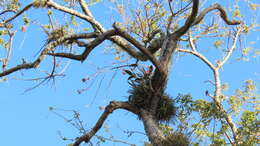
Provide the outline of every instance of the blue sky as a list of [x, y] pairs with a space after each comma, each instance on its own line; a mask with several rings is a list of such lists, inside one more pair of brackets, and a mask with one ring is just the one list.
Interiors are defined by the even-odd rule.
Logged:
[[[84, 63], [72, 61], [68, 61], [69, 66], [66, 70], [64, 77], [57, 77], [54, 84], [50, 82], [24, 94], [25, 90], [37, 84], [37, 82], [31, 81], [23, 81], [19, 80], [39, 77], [40, 72], [34, 69], [21, 71], [8, 76], [7, 82], [0, 82], [0, 113], [1, 117], [0, 124], [0, 137], [2, 140], [0, 145], [11, 146], [52, 146], [63, 146], [72, 142], [61, 140], [58, 133], [61, 132], [63, 136], [70, 138], [74, 138], [78, 136], [78, 131], [72, 126], [59, 117], [48, 110], [50, 106], [55, 108], [69, 110], [76, 110], [80, 111], [82, 120], [84, 119], [86, 130], [92, 127], [102, 112], [98, 107], [107, 105], [112, 100], [126, 100], [128, 87], [127, 81], [127, 77], [121, 73], [121, 70], [107, 71], [98, 75], [92, 87], [81, 94], [76, 93], [78, 89], [86, 88], [89, 84], [81, 81], [82, 78], [90, 76], [97, 71], [97, 67], [111, 66], [111, 63], [116, 62], [113, 56], [104, 52], [104, 45], [94, 51]], [[173, 98], [179, 93], [190, 93], [197, 98], [206, 98], [204, 95], [205, 90], [212, 89], [210, 85], [203, 82], [213, 77], [209, 69], [201, 61], [190, 55], [183, 56], [175, 55], [173, 62], [173, 66], [167, 90]], [[145, 136], [139, 134], [135, 134], [128, 138], [123, 130], [131, 130], [143, 132], [142, 123], [133, 114], [120, 110], [114, 112], [106, 122], [107, 132], [103, 129], [96, 134], [106, 137], [111, 137], [110, 133], [117, 139], [123, 140], [140, 145], [146, 140]], [[243, 81], [250, 79], [255, 80], [257, 85], [259, 85], [260, 74], [259, 69], [259, 58], [253, 58], [248, 62], [235, 61], [235, 55], [240, 54], [236, 51], [230, 62], [228, 62], [221, 73], [222, 82], [230, 82], [230, 93], [235, 89], [242, 86]], [[19, 56], [14, 56], [10, 66], [14, 66], [20, 60], [22, 55], [27, 56], [34, 56], [43, 44], [45, 38], [41, 33], [41, 28], [33, 26], [24, 33], [18, 32], [15, 41], [14, 48], [16, 49], [14, 53], [19, 54]], [[106, 25], [108, 20], [104, 20], [104, 14], [110, 14], [111, 12], [104, 4], [99, 4], [93, 8], [96, 18]], [[33, 18], [43, 19], [40, 14], [44, 11], [31, 10], [28, 14], [33, 13]], [[255, 41], [259, 36], [259, 32], [249, 34], [247, 41]], [[101, 145], [108, 146], [119, 146], [123, 144], [109, 142]], [[72, 115], [68, 112], [63, 112], [61, 109], [56, 111], [68, 117]], [[49, 65], [47, 61], [42, 64], [42, 69], [47, 69]], [[259, 40], [254, 46], [260, 46]], [[112, 85], [109, 85], [112, 77]], [[20, 23], [18, 20], [14, 23]], [[102, 82], [101, 87], [98, 86]]]

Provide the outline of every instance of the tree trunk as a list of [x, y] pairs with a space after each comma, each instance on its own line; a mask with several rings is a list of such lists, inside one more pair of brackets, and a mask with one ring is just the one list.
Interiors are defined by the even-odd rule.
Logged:
[[159, 124], [158, 123], [153, 117], [150, 111], [149, 113], [147, 110], [141, 109], [140, 111], [140, 115], [142, 119], [144, 126], [145, 131], [148, 137], [150, 142], [151, 142], [153, 146], [160, 146], [161, 142], [165, 139], [165, 137], [163, 133], [159, 128]]

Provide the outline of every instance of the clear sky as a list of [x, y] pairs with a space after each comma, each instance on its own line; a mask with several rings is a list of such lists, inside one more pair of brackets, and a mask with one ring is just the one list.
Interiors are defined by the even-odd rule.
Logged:
[[[7, 82], [0, 82], [0, 114], [1, 118], [0, 123], [0, 137], [1, 141], [0, 145], [7, 146], [63, 146], [72, 142], [70, 141], [64, 141], [59, 137], [59, 133], [68, 138], [73, 138], [80, 136], [75, 128], [58, 116], [47, 109], [50, 107], [58, 108], [57, 112], [69, 118], [71, 117], [71, 112], [67, 112], [59, 109], [80, 111], [82, 120], [85, 122], [86, 129], [91, 128], [103, 111], [98, 108], [101, 106], [105, 106], [112, 100], [119, 100], [123, 101], [127, 99], [127, 91], [129, 86], [127, 83], [127, 76], [123, 75], [121, 70], [102, 70], [95, 79], [83, 83], [80, 79], [91, 76], [103, 67], [110, 66], [112, 63], [117, 62], [111, 54], [104, 52], [104, 45], [96, 49], [84, 63], [65, 60], [69, 66], [66, 69], [64, 77], [57, 77], [54, 83], [51, 81], [38, 87], [31, 91], [23, 93], [24, 91], [39, 83], [34, 81], [23, 81], [20, 79], [27, 79], [40, 77], [44, 73], [40, 73], [50, 65], [46, 60], [42, 65], [43, 67], [39, 70], [24, 70], [13, 74], [9, 76]], [[172, 72], [167, 91], [172, 97], [176, 97], [178, 93], [190, 93], [197, 98], [206, 98], [204, 94], [205, 90], [212, 89], [211, 85], [204, 82], [213, 77], [209, 69], [201, 61], [190, 55], [183, 56], [175, 55], [173, 62]], [[122, 140], [140, 145], [147, 140], [142, 134], [135, 134], [128, 138], [124, 131], [138, 131], [143, 132], [142, 124], [137, 117], [127, 112], [118, 110], [113, 113], [106, 122], [105, 127], [97, 134], [108, 138], [112, 135], [116, 139]], [[230, 94], [237, 88], [242, 86], [243, 81], [250, 79], [254, 79], [259, 86], [260, 73], [259, 68], [259, 57], [253, 58], [247, 62], [235, 61], [235, 56], [233, 56], [221, 72], [222, 82], [228, 82], [230, 85]], [[29, 28], [26, 33], [18, 32], [14, 42], [15, 55], [19, 53], [19, 57], [14, 56], [10, 66], [13, 66], [20, 61], [22, 55], [27, 56], [34, 56], [44, 43], [45, 38], [39, 27], [34, 26]], [[97, 4], [92, 10], [97, 19], [107, 26], [113, 21], [105, 17], [112, 12], [104, 4]], [[260, 47], [259, 38], [259, 32], [250, 34], [246, 42], [259, 41], [252, 45]], [[28, 14], [33, 13], [33, 19], [43, 19], [40, 14], [44, 11], [29, 10]], [[92, 87], [81, 94], [76, 93], [78, 89], [88, 88], [93, 80]], [[121, 143], [112, 143], [108, 142], [100, 145], [105, 146], [121, 146]], [[234, 55], [238, 55], [239, 53], [235, 51]], [[18, 20], [13, 23], [20, 23]], [[28, 59], [33, 61], [33, 57]]]

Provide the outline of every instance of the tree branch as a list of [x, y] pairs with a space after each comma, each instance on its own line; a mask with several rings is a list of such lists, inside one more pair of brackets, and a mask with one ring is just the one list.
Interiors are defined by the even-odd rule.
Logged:
[[16, 11], [11, 9], [6, 9], [8, 10], [5, 10], [1, 12], [0, 11], [0, 15], [2, 15], [6, 13], [11, 12], [16, 13]]
[[164, 71], [161, 68], [160, 64], [157, 60], [153, 55], [152, 53], [151, 55], [151, 51], [150, 53], [147, 48], [146, 48], [135, 39], [126, 32], [122, 30], [122, 29], [118, 27], [116, 23], [114, 23], [113, 26], [118, 33], [118, 35], [119, 35], [128, 41], [132, 44], [138, 49], [145, 55], [147, 56], [147, 57], [156, 67], [157, 68], [161, 71]]
[[34, 62], [30, 63], [23, 63], [16, 66], [12, 68], [6, 70], [0, 73], [0, 77], [2, 77], [10, 74], [19, 70], [25, 69], [36, 68], [38, 67], [42, 60], [44, 60], [47, 53], [54, 48], [59, 45], [67, 41], [68, 40], [78, 39], [87, 38], [91, 38], [96, 36], [98, 34], [94, 33], [84, 33], [80, 34], [74, 34], [69, 36], [65, 36], [58, 39], [48, 44], [47, 45], [40, 54], [39, 56]]
[[238, 139], [237, 133], [237, 129], [236, 125], [233, 121], [231, 116], [227, 113], [221, 103], [220, 97], [222, 93], [221, 92], [222, 88], [221, 87], [221, 82], [219, 74], [219, 68], [221, 68], [226, 62], [229, 58], [233, 52], [233, 51], [235, 48], [238, 38], [238, 37], [243, 29], [240, 27], [236, 33], [235, 37], [234, 37], [232, 46], [231, 47], [226, 55], [222, 61], [218, 62], [217, 66], [213, 72], [214, 73], [215, 83], [215, 91], [214, 100], [216, 104], [219, 108], [220, 110], [223, 114], [226, 121], [231, 129], [235, 143], [237, 143]]
[[93, 17], [92, 13], [91, 12], [88, 8], [88, 6], [86, 2], [84, 1], [86, 0], [79, 0], [79, 3], [83, 12], [87, 15], [91, 17]]
[[218, 4], [215, 4], [211, 6], [210, 7], [203, 10], [199, 15], [193, 23], [192, 25], [195, 25], [201, 22], [205, 16], [205, 15], [211, 11], [216, 10], [216, 9], [219, 10], [221, 18], [225, 21], [226, 24], [231, 25], [237, 25], [241, 24], [241, 21], [231, 20], [229, 20], [226, 12], [224, 8]]
[[193, 0], [193, 2], [192, 11], [190, 15], [187, 19], [184, 25], [173, 33], [174, 36], [175, 34], [178, 39], [180, 37], [187, 32], [192, 25], [196, 19], [197, 13], [198, 15], [199, 0]]
[[215, 67], [207, 58], [200, 53], [196, 51], [184, 49], [178, 49], [178, 52], [188, 53], [194, 55], [204, 62], [205, 63], [206, 63], [211, 70], [214, 71]]
[[33, 5], [33, 3], [31, 3], [18, 12], [13, 16], [6, 20], [4, 20], [1, 24], [0, 22], [0, 27], [4, 27], [5, 24], [8, 23], [16, 18], [26, 11], [30, 9]]
[[50, 0], [47, 2], [47, 6], [51, 7], [60, 11], [73, 15], [87, 21], [88, 22], [93, 26], [95, 26], [100, 32], [104, 32], [105, 30], [101, 24], [99, 23], [94, 19], [92, 19], [94, 18], [90, 16], [92, 15], [86, 15], [79, 12], [75, 10], [62, 6], [56, 3], [51, 0]]
[[139, 110], [134, 107], [127, 102], [121, 102], [113, 101], [108, 105], [106, 106], [105, 110], [98, 120], [93, 128], [87, 133], [80, 137], [76, 139], [75, 144], [74, 142], [73, 146], [78, 146], [83, 142], [89, 142], [91, 138], [95, 135], [102, 126], [105, 121], [111, 113], [115, 110], [119, 109], [123, 109], [131, 112], [137, 115], [139, 115]]
[[236, 34], [233, 39], [233, 43], [231, 47], [229, 49], [226, 55], [222, 61], [218, 62], [217, 67], [217, 68], [221, 68], [226, 62], [229, 58], [233, 52], [236, 46], [237, 41], [240, 34], [243, 29], [242, 27], [239, 27], [237, 32], [236, 33]]
[[102, 34], [97, 37], [92, 41], [88, 43], [84, 46], [85, 48], [84, 52], [82, 53], [83, 54], [77, 55], [70, 53], [48, 53], [48, 55], [60, 57], [67, 58], [80, 61], [84, 61], [93, 49], [100, 44], [105, 40], [109, 38], [114, 35], [116, 35], [116, 31], [114, 30], [108, 30], [108, 31]]
[[[60, 11], [73, 15], [82, 19], [85, 20], [91, 24], [94, 29], [96, 29], [102, 33], [107, 31], [106, 30], [98, 21], [97, 21], [93, 18], [90, 11], [88, 11], [87, 7], [88, 6], [84, 4], [83, 0], [81, 0], [79, 1], [82, 8], [84, 12], [84, 13], [88, 13], [85, 15], [74, 10], [60, 5], [56, 3], [51, 0], [47, 2], [47, 6], [51, 7]], [[121, 38], [117, 36], [115, 36], [110, 38], [111, 41], [120, 47], [125, 51], [131, 56], [135, 58], [146, 62], [147, 58], [145, 58], [136, 51], [135, 50], [134, 48]]]

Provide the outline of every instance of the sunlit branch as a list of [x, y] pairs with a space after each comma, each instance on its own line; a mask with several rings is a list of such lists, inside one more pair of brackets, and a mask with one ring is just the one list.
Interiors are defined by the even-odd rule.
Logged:
[[78, 146], [83, 142], [89, 142], [89, 141], [98, 131], [102, 126], [105, 121], [112, 112], [118, 109], [123, 109], [138, 115], [139, 114], [139, 110], [134, 107], [127, 102], [121, 102], [113, 101], [108, 105], [106, 106], [105, 110], [98, 120], [93, 128], [87, 133], [80, 137], [76, 139], [75, 144], [74, 142], [73, 146]]
[[189, 33], [189, 39], [188, 37], [189, 44], [193, 52], [194, 50], [196, 53], [197, 48], [196, 50], [196, 47], [194, 43], [194, 39], [192, 37], [191, 33]]
[[221, 83], [219, 73], [219, 68], [221, 68], [226, 62], [229, 58], [233, 52], [235, 48], [238, 38], [242, 30], [243, 30], [242, 27], [239, 27], [238, 32], [237, 30], [235, 37], [234, 35], [233, 43], [231, 47], [222, 61], [219, 61], [217, 64], [217, 66], [214, 71], [215, 85], [215, 93], [214, 97], [215, 101], [216, 104], [224, 115], [226, 121], [230, 127], [233, 135], [233, 138], [235, 142], [236, 144], [238, 140], [236, 124], [233, 122], [232, 118], [225, 110], [221, 103], [220, 97], [222, 93], [221, 92], [222, 88], [221, 87]]
[[[87, 2], [86, 4], [85, 0], [79, 0], [79, 5], [80, 3], [81, 8], [84, 13], [85, 14], [93, 19], [89, 19], [94, 23], [89, 23], [91, 24], [93, 29], [97, 32], [98, 28], [93, 24], [97, 24], [101, 26], [99, 23], [99, 22], [96, 21], [93, 16], [91, 12], [88, 7]], [[100, 30], [99, 31], [103, 32], [106, 30], [104, 29]]]
[[211, 70], [214, 70], [215, 68], [215, 66], [204, 56], [200, 53], [196, 51], [184, 49], [178, 49], [179, 52], [188, 53], [193, 55], [197, 57], [205, 63], [206, 63]]
[[239, 27], [237, 32], [236, 33], [236, 34], [233, 39], [233, 43], [231, 47], [229, 49], [226, 55], [222, 61], [221, 61], [217, 64], [217, 68], [221, 68], [226, 62], [229, 58], [233, 52], [236, 46], [238, 38], [240, 34], [243, 29], [242, 27]]
[[80, 5], [82, 9], [85, 14], [91, 17], [93, 17], [91, 12], [88, 7], [87, 2], [86, 4], [85, 0], [79, 0]]
[[215, 4], [211, 6], [210, 7], [203, 10], [196, 19], [193, 23], [193, 25], [195, 25], [201, 22], [207, 13], [208, 14], [210, 11], [217, 10], [220, 12], [221, 19], [222, 18], [226, 24], [231, 25], [236, 25], [241, 24], [241, 21], [231, 20], [229, 20], [229, 19], [226, 12], [223, 7], [218, 4]]
[[115, 37], [111, 37], [109, 40], [111, 41], [121, 48], [131, 56], [134, 58], [135, 58], [142, 61], [146, 61], [147, 59], [147, 57], [146, 57], [141, 53], [135, 50], [135, 48], [131, 46], [128, 42], [124, 40], [121, 37], [117, 36], [113, 36]]
[[103, 26], [93, 19], [94, 18], [88, 15], [83, 14], [75, 10], [62, 6], [56, 3], [51, 0], [47, 2], [47, 6], [50, 7], [51, 7], [60, 11], [73, 15], [87, 21], [88, 22], [93, 26], [95, 26], [100, 32], [104, 32], [106, 30], [103, 27]]

